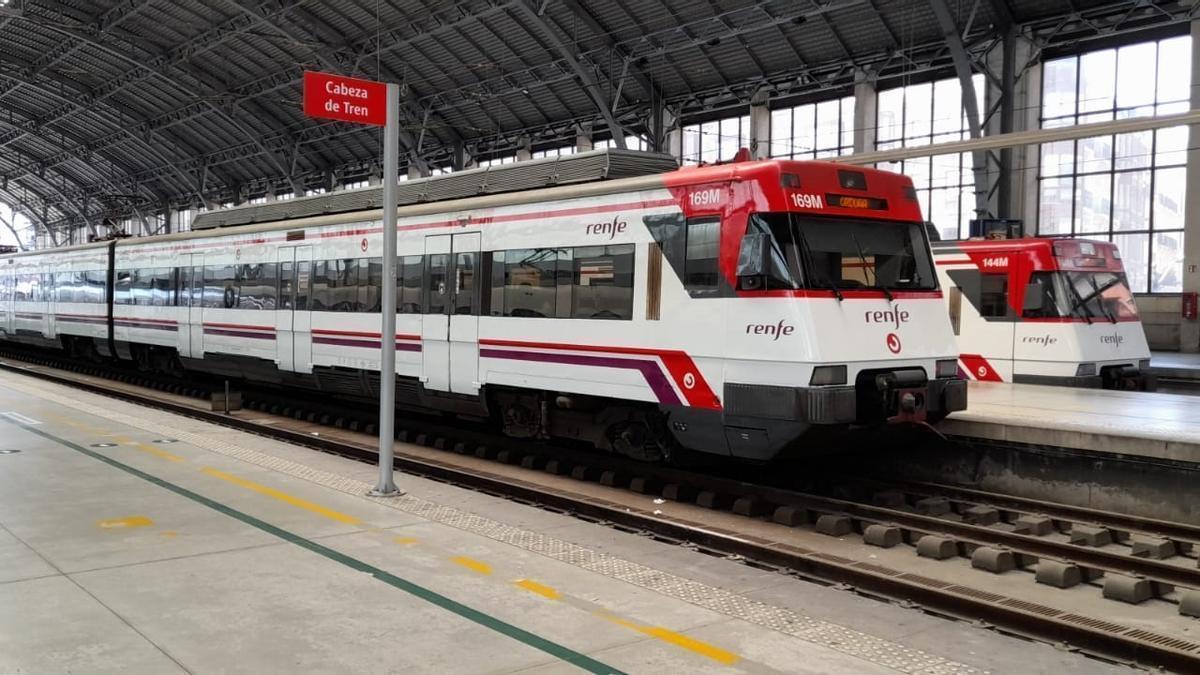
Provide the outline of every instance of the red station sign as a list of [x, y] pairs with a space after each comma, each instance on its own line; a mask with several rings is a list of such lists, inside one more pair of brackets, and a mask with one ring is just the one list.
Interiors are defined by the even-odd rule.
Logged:
[[303, 98], [304, 113], [310, 117], [330, 119], [379, 126], [384, 126], [386, 122], [387, 87], [384, 83], [317, 72], [304, 71]]

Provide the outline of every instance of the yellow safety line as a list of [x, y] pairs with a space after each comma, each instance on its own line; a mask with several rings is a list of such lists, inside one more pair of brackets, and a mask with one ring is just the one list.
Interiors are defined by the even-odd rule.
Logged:
[[135, 443], [134, 446], [140, 450], [167, 460], [174, 462], [180, 462], [184, 461], [184, 458], [173, 454], [151, 445], [143, 443]]
[[741, 656], [710, 644], [662, 627], [641, 625], [621, 618], [600, 610], [597, 615], [611, 622], [647, 635], [726, 665], [731, 665], [741, 660]]
[[319, 505], [314, 503], [288, 494], [276, 489], [256, 483], [221, 471], [211, 467], [203, 467], [202, 472], [208, 475], [221, 479], [239, 486], [270, 497], [299, 508], [304, 509], [335, 521], [353, 525], [361, 525], [361, 519]]
[[396, 536], [393, 540], [395, 544], [410, 545], [416, 544], [420, 541], [418, 538], [405, 536]]
[[129, 517], [108, 519], [97, 521], [97, 526], [103, 529], [112, 529], [125, 528], [144, 527], [152, 525], [154, 521], [148, 517], [142, 516], [131, 516]]
[[561, 598], [561, 593], [556, 589], [528, 579], [522, 579], [512, 582], [518, 587], [552, 600], [557, 600]]
[[466, 556], [458, 556], [450, 559], [451, 561], [461, 566], [483, 575], [492, 575], [492, 567], [488, 564]]

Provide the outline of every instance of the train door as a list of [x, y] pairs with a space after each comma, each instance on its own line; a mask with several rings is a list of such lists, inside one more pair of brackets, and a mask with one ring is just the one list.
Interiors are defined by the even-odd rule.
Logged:
[[53, 338], [57, 337], [56, 328], [56, 314], [58, 310], [58, 302], [57, 289], [61, 280], [65, 285], [70, 284], [73, 272], [61, 273], [47, 272], [42, 276], [46, 283], [46, 310], [45, 319], [46, 337]]
[[428, 236], [425, 241], [425, 311], [422, 322], [423, 383], [428, 389], [466, 394], [478, 394], [478, 339], [480, 234], [476, 233]]
[[[1013, 347], [1016, 317], [1009, 303], [1009, 275], [1006, 269], [998, 272], [982, 272], [973, 279], [978, 285], [965, 283], [961, 289], [969, 301], [960, 304], [970, 306], [970, 311], [965, 307], [961, 308], [963, 315], [957, 322], [952, 315], [952, 325], [956, 329], [962, 364], [971, 379], [986, 381], [1011, 381], [1013, 366]], [[951, 303], [952, 308], [956, 301], [952, 292]]]
[[191, 301], [187, 309], [187, 320], [186, 324], [189, 335], [189, 351], [192, 358], [203, 358], [204, 351], [203, 336], [203, 318], [204, 294], [205, 290], [203, 258], [203, 254], [193, 254], [191, 258], [192, 272], [192, 286]]
[[294, 272], [291, 327], [292, 331], [292, 370], [296, 372], [312, 372], [312, 312], [308, 307], [308, 297], [311, 293], [312, 283], [312, 246], [296, 246], [292, 260]]
[[277, 250], [279, 273], [279, 289], [275, 311], [276, 346], [277, 350], [276, 361], [278, 368], [284, 371], [294, 371], [294, 342], [295, 262], [296, 248], [281, 248]]

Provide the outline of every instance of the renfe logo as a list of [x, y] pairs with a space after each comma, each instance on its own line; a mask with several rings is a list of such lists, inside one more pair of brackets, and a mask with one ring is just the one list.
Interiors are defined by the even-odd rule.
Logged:
[[611, 222], [593, 223], [587, 225], [585, 231], [587, 235], [603, 235], [607, 234], [610, 240], [614, 238], [617, 234], [624, 233], [627, 228], [627, 221], [621, 221], [619, 215]]
[[1026, 336], [1022, 341], [1029, 344], [1038, 344], [1044, 347], [1050, 345], [1057, 343], [1058, 339], [1049, 335], [1042, 336]]
[[897, 328], [903, 323], [907, 323], [910, 318], [910, 313], [897, 306], [893, 309], [885, 310], [869, 310], [864, 313], [866, 323], [881, 323], [890, 324]]
[[794, 334], [794, 326], [785, 324], [784, 320], [780, 320], [777, 324], [748, 324], [746, 327], [746, 334], [774, 336], [772, 341], [776, 341], [782, 336], [788, 336]]
[[1099, 337], [1102, 344], [1111, 344], [1119, 347], [1124, 340], [1124, 337], [1118, 334], [1113, 334], [1111, 335], [1103, 335]]

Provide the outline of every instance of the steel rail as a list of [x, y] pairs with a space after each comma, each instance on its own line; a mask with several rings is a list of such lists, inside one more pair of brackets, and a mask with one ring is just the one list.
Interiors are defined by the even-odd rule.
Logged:
[[[401, 454], [394, 459], [396, 467], [411, 473], [550, 508], [679, 542], [689, 542], [717, 553], [737, 556], [827, 583], [846, 584], [861, 592], [919, 604], [931, 610], [962, 619], [984, 621], [1004, 630], [1045, 641], [1058, 642], [1104, 657], [1185, 672], [1200, 669], [1200, 643], [1112, 622], [937, 579], [754, 536], [750, 536], [608, 500], [586, 496], [476, 469], [466, 469], [447, 462]], [[132, 391], [126, 391], [45, 371], [1, 362], [2, 369], [297, 445], [366, 461], [374, 461], [378, 454], [371, 448], [205, 410]], [[907, 516], [911, 523], [923, 525], [939, 519], [813, 497], [812, 502], [843, 506], [865, 515]], [[941, 521], [943, 525], [970, 527]], [[996, 531], [979, 528], [992, 535]]]

